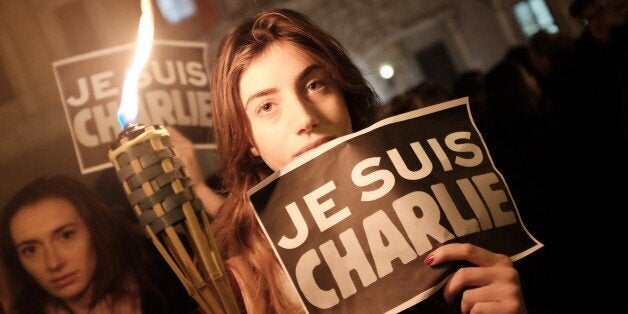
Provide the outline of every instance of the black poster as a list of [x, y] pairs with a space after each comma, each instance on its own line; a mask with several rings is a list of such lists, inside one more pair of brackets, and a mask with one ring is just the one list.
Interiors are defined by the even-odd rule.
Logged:
[[[83, 174], [111, 167], [107, 154], [110, 145], [121, 130], [117, 117], [124, 79], [133, 58], [135, 45], [125, 45], [97, 51], [54, 62], [53, 68], [72, 137], [80, 169]], [[151, 55], [139, 78], [139, 105], [138, 122], [147, 125], [153, 124], [174, 126], [200, 148], [214, 148], [211, 131], [212, 119], [207, 67], [205, 63], [208, 44], [197, 42], [163, 41], [155, 40]]]
[[504, 178], [496, 169], [481, 137], [471, 118], [467, 97], [385, 119], [366, 129], [329, 142], [288, 165], [249, 191], [249, 197], [256, 210], [257, 217], [282, 265], [309, 312], [374, 313], [397, 312], [416, 304], [433, 294], [460, 265], [453, 263], [439, 267], [426, 266], [423, 261], [432, 250], [447, 242], [468, 242], [518, 260], [543, 246], [526, 230]]

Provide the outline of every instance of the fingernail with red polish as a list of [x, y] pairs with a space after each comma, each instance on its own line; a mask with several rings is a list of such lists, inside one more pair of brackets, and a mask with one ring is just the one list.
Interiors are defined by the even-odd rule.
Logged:
[[434, 260], [434, 256], [432, 254], [428, 255], [425, 259], [424, 262], [426, 265], [430, 265], [432, 264]]

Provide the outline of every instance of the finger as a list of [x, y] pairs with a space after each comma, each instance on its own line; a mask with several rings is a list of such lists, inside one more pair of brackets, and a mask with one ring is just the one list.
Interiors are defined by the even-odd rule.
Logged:
[[512, 262], [509, 257], [502, 254], [494, 253], [480, 247], [466, 243], [451, 243], [442, 246], [434, 250], [426, 259], [426, 263], [430, 265], [437, 265], [444, 262], [459, 260], [465, 260], [470, 262], [475, 265], [486, 267], [489, 266], [500, 265], [512, 267]]
[[505, 313], [498, 302], [485, 302], [481, 303], [478, 303], [473, 305], [473, 307], [469, 309], [465, 309], [461, 310], [461, 313], [486, 314], [497, 313], [502, 314], [500, 313]]
[[166, 129], [171, 136], [179, 136], [181, 135], [179, 131], [175, 128], [171, 126], [165, 126]]
[[506, 304], [520, 304], [522, 299], [519, 289], [513, 285], [488, 285], [464, 290], [460, 299], [460, 307], [462, 313], [469, 313], [477, 304], [491, 302], [503, 302]]
[[465, 296], [469, 295], [474, 298], [468, 299], [469, 302], [492, 301], [500, 300], [508, 298], [515, 298], [519, 297], [520, 293], [519, 277], [517, 272], [514, 268], [508, 267], [497, 266], [493, 267], [464, 267], [455, 272], [446, 283], [443, 294], [446, 299], [450, 304], [463, 289], [468, 288], [464, 292]]
[[502, 302], [482, 302], [476, 304], [467, 312], [463, 312], [461, 313], [480, 314], [523, 314], [528, 313], [522, 303]]
[[172, 126], [167, 126], [165, 127], [169, 134], [172, 139], [175, 139], [179, 141], [184, 141], [188, 140], [178, 129]]
[[[193, 143], [185, 136], [181, 133], [175, 128], [170, 126], [165, 127], [169, 133], [171, 142], [176, 148], [180, 153], [189, 153], [194, 151]], [[185, 150], [187, 152], [182, 152]]]
[[463, 267], [455, 272], [450, 278], [445, 285], [443, 292], [444, 297], [447, 302], [450, 303], [454, 302], [459, 293], [461, 293], [465, 287], [470, 288], [483, 286], [489, 284], [490, 282], [486, 275], [488, 270], [484, 270], [484, 272], [480, 272], [478, 267]]

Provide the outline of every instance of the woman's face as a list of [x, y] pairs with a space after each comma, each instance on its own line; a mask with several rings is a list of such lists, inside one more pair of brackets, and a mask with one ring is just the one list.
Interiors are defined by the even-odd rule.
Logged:
[[301, 154], [335, 138], [351, 133], [352, 127], [350, 117], [342, 93], [326, 72], [309, 56], [296, 47], [286, 42], [278, 42], [272, 44], [259, 56], [253, 61], [243, 73], [239, 83], [241, 99], [252, 129], [253, 139], [252, 154], [261, 157], [271, 169], [278, 170]]
[[56, 198], [46, 198], [22, 208], [14, 215], [10, 222], [10, 234], [17, 251], [21, 263], [26, 270], [45, 291], [51, 295], [66, 301], [82, 297], [88, 289], [97, 265], [96, 254], [92, 244], [90, 233], [74, 206], [67, 199]]

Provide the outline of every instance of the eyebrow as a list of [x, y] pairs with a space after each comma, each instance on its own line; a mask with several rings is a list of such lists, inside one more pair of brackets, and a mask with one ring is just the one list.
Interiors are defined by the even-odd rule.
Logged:
[[[251, 101], [255, 99], [256, 98], [261, 97], [277, 92], [277, 88], [269, 88], [257, 92], [252, 95], [248, 97], [244, 105], [244, 109], [246, 110]], [[301, 81], [302, 80], [316, 70], [318, 70], [322, 68], [317, 64], [312, 64], [308, 66], [305, 69], [299, 73], [297, 77], [297, 81]]]

